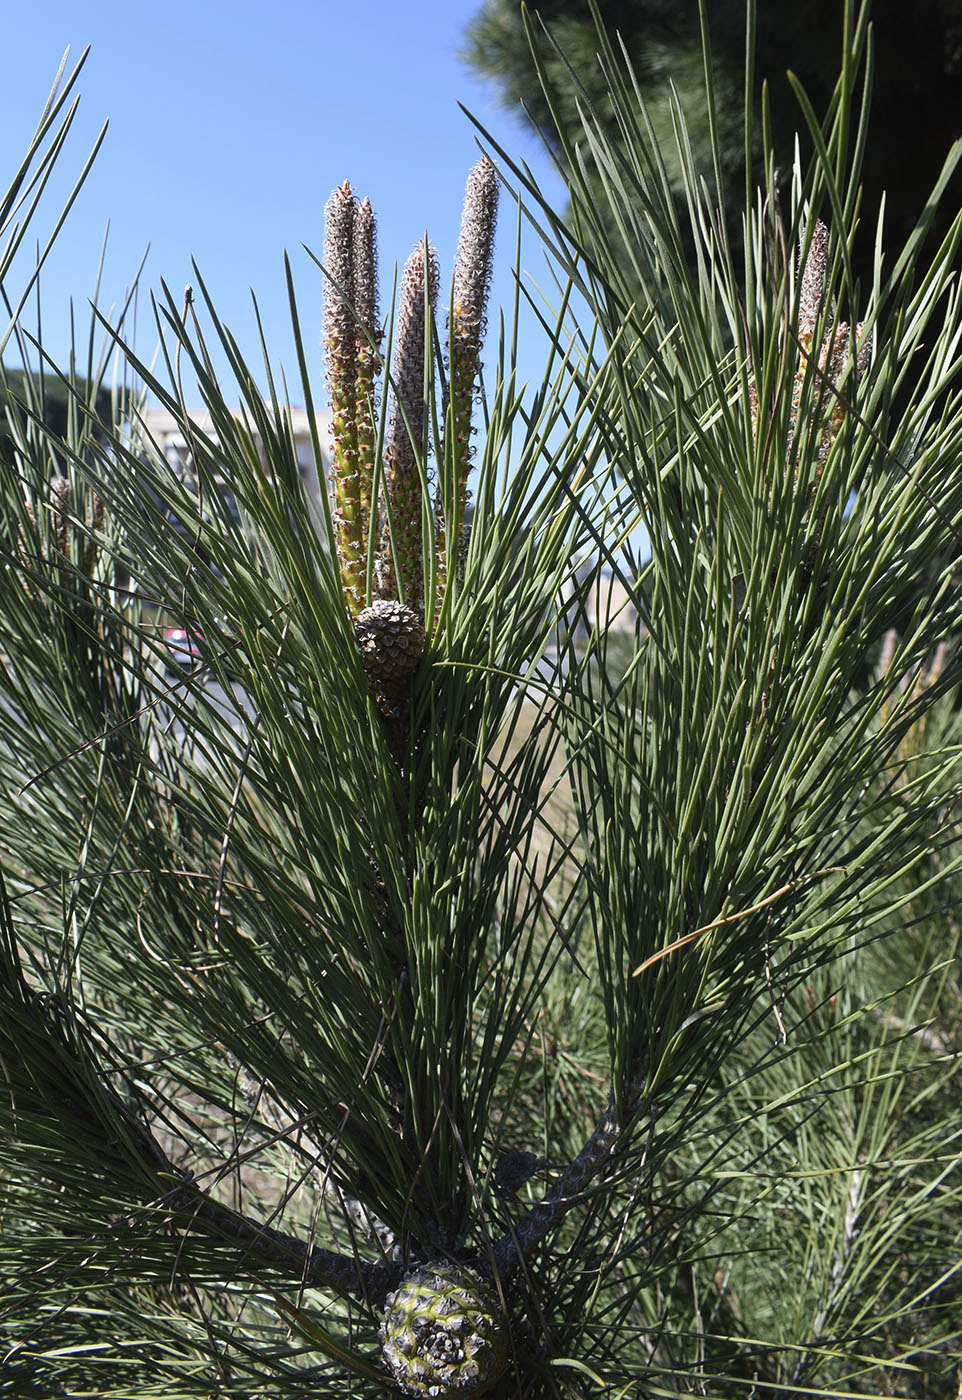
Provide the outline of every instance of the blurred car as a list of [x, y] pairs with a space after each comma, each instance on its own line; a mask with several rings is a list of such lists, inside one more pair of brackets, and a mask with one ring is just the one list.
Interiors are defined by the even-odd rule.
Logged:
[[178, 627], [169, 627], [164, 634], [164, 638], [168, 661], [168, 669], [180, 668], [191, 671], [200, 664], [202, 636], [197, 630]]

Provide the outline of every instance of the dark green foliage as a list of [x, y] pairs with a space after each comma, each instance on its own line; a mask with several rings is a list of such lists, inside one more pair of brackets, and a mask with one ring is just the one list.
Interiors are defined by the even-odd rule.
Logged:
[[[75, 378], [72, 384], [51, 374], [44, 375], [26, 370], [4, 369], [0, 378], [0, 424], [0, 454], [9, 457], [13, 451], [15, 438], [5, 426], [9, 415], [16, 415], [23, 427], [31, 415], [38, 417], [47, 431], [47, 440], [52, 443], [65, 438], [68, 432], [68, 419], [79, 412], [78, 404], [85, 404], [94, 422], [109, 422], [113, 420], [114, 408], [110, 389], [102, 385], [93, 386], [81, 377]], [[65, 464], [61, 456], [60, 468]]]
[[[876, 216], [882, 194], [886, 195], [886, 241], [891, 248], [903, 244], [937, 177], [949, 147], [959, 134], [962, 105], [962, 3], [958, 0], [925, 0], [908, 8], [895, 0], [875, 0], [871, 13], [875, 47], [871, 129], [862, 167], [864, 219], [859, 242], [859, 265], [864, 274], [871, 266]], [[464, 57], [479, 74], [492, 80], [504, 106], [521, 114], [522, 105], [549, 146], [559, 151], [559, 132], [579, 133], [579, 107], [588, 102], [608, 135], [614, 137], [610, 91], [602, 65], [592, 0], [553, 0], [528, 6], [552, 95], [553, 115], [537, 75], [519, 0], [485, 0], [467, 30]], [[641, 92], [651, 112], [676, 195], [683, 191], [683, 175], [672, 149], [668, 88], [674, 87], [687, 120], [696, 168], [706, 175], [712, 167], [711, 138], [704, 114], [701, 33], [697, 0], [598, 0], [597, 13], [615, 46], [622, 42]], [[797, 132], [807, 161], [812, 147], [786, 74], [791, 71], [803, 83], [819, 120], [828, 110], [836, 83], [844, 6], [837, 0], [767, 0], [756, 8], [753, 98], [757, 102], [766, 83], [774, 156], [786, 179], [792, 165]], [[705, 6], [711, 41], [720, 163], [727, 176], [739, 180], [743, 165], [743, 103], [747, 10], [742, 0], [711, 0]], [[948, 212], [937, 215], [932, 238], [944, 235]], [[733, 212], [730, 234], [738, 239], [738, 214]]]

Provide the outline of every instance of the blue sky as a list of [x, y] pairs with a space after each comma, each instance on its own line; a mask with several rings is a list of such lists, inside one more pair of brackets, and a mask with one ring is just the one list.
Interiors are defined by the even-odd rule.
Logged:
[[[3, 189], [19, 163], [66, 47], [75, 61], [89, 43], [91, 50], [80, 79], [81, 107], [64, 156], [60, 182], [34, 232], [43, 235], [106, 119], [110, 124], [102, 150], [42, 279], [44, 342], [58, 361], [68, 353], [70, 298], [84, 333], [104, 232], [110, 226], [100, 300], [104, 308], [122, 299], [149, 244], [142, 288], [157, 289], [162, 278], [179, 298], [196, 260], [218, 310], [253, 365], [261, 363], [249, 290], [255, 290], [271, 354], [296, 378], [284, 283], [283, 252], [291, 254], [305, 341], [316, 354], [315, 390], [321, 389], [320, 328], [321, 276], [300, 245], [323, 254], [323, 207], [332, 188], [347, 178], [361, 195], [369, 194], [378, 217], [383, 296], [388, 294], [393, 269], [427, 230], [441, 257], [443, 286], [450, 272], [467, 172], [477, 157], [476, 134], [459, 100], [515, 155], [528, 161], [557, 203], [564, 192], [538, 142], [495, 104], [494, 94], [457, 58], [465, 27], [481, 0], [338, 0], [214, 3], [114, 6], [49, 0], [42, 7], [17, 6], [5, 21], [4, 121], [0, 133]], [[507, 206], [501, 221], [492, 307], [511, 301], [514, 212]], [[155, 339], [147, 299], [141, 295], [136, 348], [149, 359]], [[523, 336], [523, 362], [538, 379], [544, 356], [535, 332]], [[523, 260], [540, 284], [546, 280], [536, 240], [528, 237]]]

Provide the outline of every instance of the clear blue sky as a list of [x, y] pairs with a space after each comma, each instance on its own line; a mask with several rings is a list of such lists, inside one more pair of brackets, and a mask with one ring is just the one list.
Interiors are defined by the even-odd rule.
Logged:
[[[107, 139], [42, 280], [44, 340], [57, 359], [67, 354], [70, 298], [84, 328], [104, 231], [111, 224], [100, 302], [105, 306], [122, 298], [148, 245], [150, 249], [142, 286], [157, 289], [162, 278], [177, 295], [194, 279], [190, 259], [195, 257], [221, 316], [254, 364], [259, 358], [249, 288], [257, 294], [271, 355], [296, 379], [283, 274], [283, 250], [291, 253], [306, 344], [316, 352], [315, 390], [321, 390], [320, 325], [321, 276], [300, 245], [323, 254], [323, 207], [332, 188], [345, 179], [371, 199], [378, 217], [383, 297], [389, 293], [394, 261], [403, 262], [426, 228], [442, 259], [442, 285], [449, 278], [467, 172], [477, 157], [476, 132], [457, 104], [460, 100], [512, 153], [528, 161], [558, 203], [564, 193], [537, 141], [495, 104], [493, 92], [457, 58], [465, 27], [481, 0], [276, 0], [276, 4], [177, 0], [124, 7], [50, 0], [39, 6], [15, 6], [4, 22], [4, 119], [0, 133], [2, 188], [16, 170], [67, 45], [73, 61], [92, 46], [80, 80], [81, 106], [63, 161], [61, 192], [71, 182], [107, 118]], [[501, 222], [492, 308], [511, 299], [515, 218], [509, 205]], [[147, 300], [141, 296], [137, 346], [148, 359], [154, 342]], [[528, 375], [539, 378], [544, 355], [532, 332], [523, 337]], [[545, 277], [536, 241], [528, 237], [524, 260], [541, 284]], [[44, 235], [49, 223], [41, 217], [34, 234]]]

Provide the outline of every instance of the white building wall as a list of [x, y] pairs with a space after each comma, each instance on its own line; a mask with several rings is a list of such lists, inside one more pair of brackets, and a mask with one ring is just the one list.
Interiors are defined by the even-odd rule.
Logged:
[[[312, 496], [318, 499], [321, 483], [325, 481], [330, 465], [330, 436], [331, 416], [329, 412], [318, 412], [315, 416], [323, 461], [318, 467], [314, 464], [310, 419], [304, 408], [291, 408], [290, 421], [295, 440], [299, 467]], [[178, 475], [191, 474], [190, 449], [177, 420], [166, 408], [147, 408], [140, 413], [140, 420], [146, 437], [159, 456], [163, 458]], [[189, 410], [188, 416], [199, 432], [209, 437], [215, 437], [211, 416], [205, 409]], [[258, 439], [258, 447], [263, 461], [263, 448]]]

